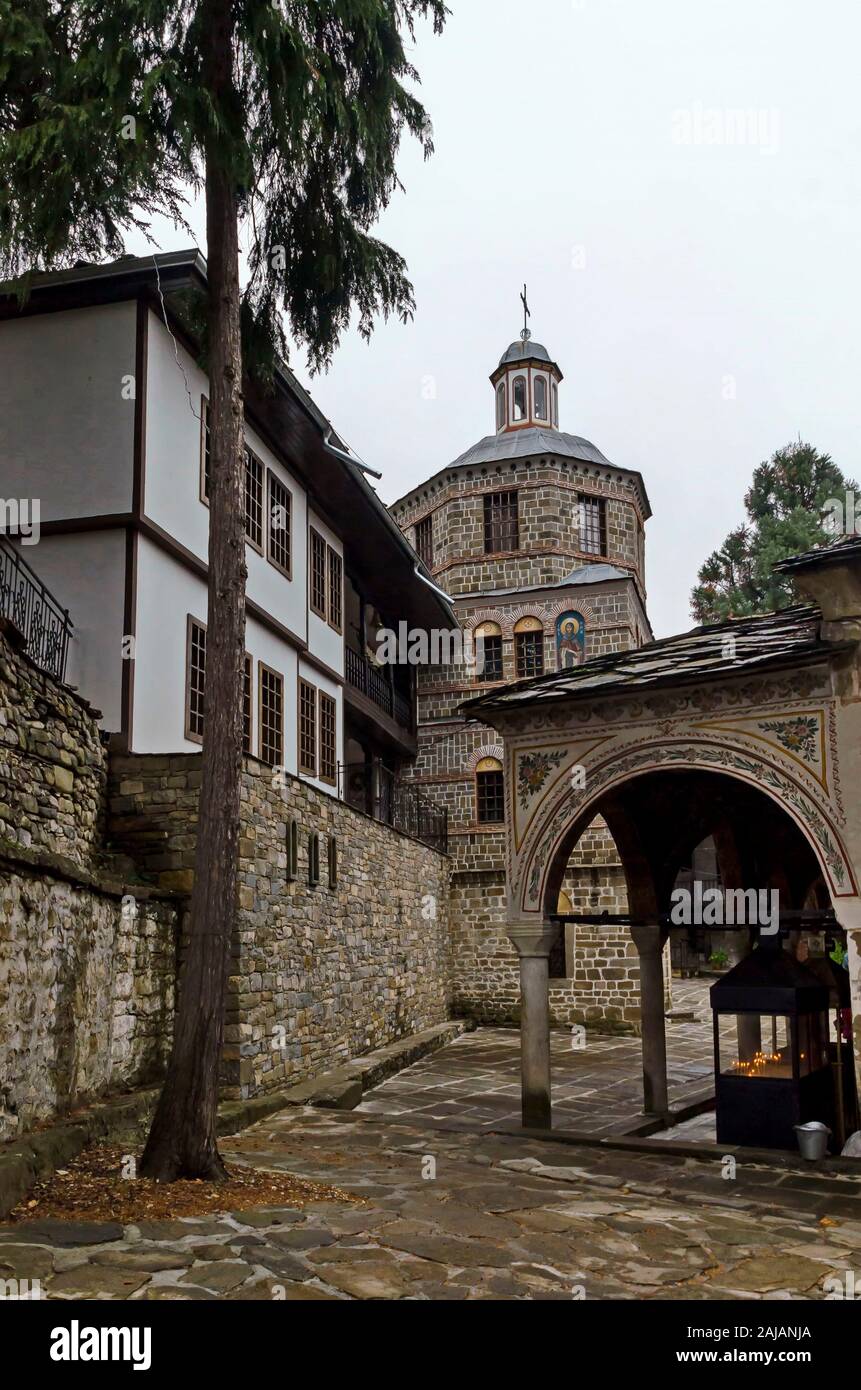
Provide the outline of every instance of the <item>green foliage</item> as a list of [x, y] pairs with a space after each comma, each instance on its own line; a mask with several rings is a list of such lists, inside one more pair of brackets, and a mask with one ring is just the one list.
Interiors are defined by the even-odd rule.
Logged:
[[233, 89], [217, 100], [202, 76], [207, 0], [0, 0], [0, 272], [8, 277], [123, 254], [123, 232], [133, 227], [146, 231], [155, 215], [165, 215], [186, 229], [187, 194], [202, 187], [204, 153], [209, 147], [240, 191], [243, 232], [251, 274], [243, 308], [250, 354], [283, 349], [282, 310], [315, 367], [326, 365], [355, 307], [361, 333], [369, 335], [375, 314], [410, 316], [414, 303], [404, 261], [369, 231], [399, 185], [395, 162], [404, 129], [419, 139], [427, 155], [433, 148], [428, 117], [411, 89], [418, 79], [404, 49], [418, 19], [426, 16], [441, 31], [447, 11], [440, 0], [235, 0]]
[[705, 624], [777, 610], [799, 601], [789, 578], [771, 573], [774, 565], [790, 556], [823, 545], [834, 539], [826, 523], [831, 519], [827, 505], [830, 499], [843, 499], [845, 492], [856, 488], [827, 454], [820, 454], [811, 444], [789, 444], [758, 466], [744, 500], [748, 521], [730, 532], [720, 549], [713, 552], [700, 568], [690, 601], [695, 620]]

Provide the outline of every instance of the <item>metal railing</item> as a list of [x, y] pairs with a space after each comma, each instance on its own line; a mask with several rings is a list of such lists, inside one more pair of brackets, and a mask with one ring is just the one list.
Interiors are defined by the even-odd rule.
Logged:
[[414, 784], [395, 777], [394, 773], [378, 760], [367, 763], [339, 764], [339, 791], [346, 803], [401, 832], [409, 835], [441, 853], [448, 853], [448, 811], [425, 797]]
[[345, 650], [345, 672], [348, 683], [367, 697], [402, 727], [411, 729], [413, 725], [413, 714], [410, 701], [391, 685], [385, 668], [378, 668], [362, 654], [347, 646]]
[[70, 635], [73, 626], [67, 610], [63, 609], [22, 557], [19, 548], [0, 534], [0, 616], [10, 622], [24, 638], [26, 652], [36, 665], [59, 682], [64, 682]]

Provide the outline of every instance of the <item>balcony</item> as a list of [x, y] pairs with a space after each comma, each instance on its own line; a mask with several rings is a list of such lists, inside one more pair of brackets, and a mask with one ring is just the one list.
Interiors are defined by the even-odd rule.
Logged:
[[34, 664], [61, 684], [64, 680], [72, 624], [68, 612], [62, 608], [23, 559], [18, 548], [0, 534], [0, 616], [23, 637], [23, 648]]
[[339, 793], [347, 804], [444, 854], [448, 853], [448, 812], [422, 795], [415, 784], [398, 779], [379, 759], [366, 763], [339, 764]]
[[395, 688], [390, 678], [391, 668], [379, 667], [350, 647], [345, 646], [345, 660], [346, 694], [355, 708], [389, 733], [404, 750], [415, 753], [415, 723], [412, 702], [408, 697]]

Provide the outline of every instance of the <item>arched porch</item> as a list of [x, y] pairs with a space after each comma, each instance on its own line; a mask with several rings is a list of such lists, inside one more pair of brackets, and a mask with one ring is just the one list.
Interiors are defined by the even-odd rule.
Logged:
[[555, 909], [567, 858], [583, 829], [597, 814], [604, 818], [620, 851], [628, 890], [628, 922], [640, 961], [644, 1104], [654, 1114], [667, 1109], [661, 959], [678, 868], [706, 835], [714, 838], [724, 891], [778, 892], [782, 930], [802, 930], [804, 909], [829, 910], [847, 945], [856, 1077], [861, 1075], [861, 810], [857, 789], [861, 782], [861, 541], [801, 558], [795, 576], [800, 587], [808, 585], [819, 607], [799, 608], [707, 628], [499, 690], [464, 705], [465, 711], [493, 725], [502, 738], [506, 784], [507, 890], [508, 932], [520, 959], [523, 1120], [529, 1126], [547, 1127], [551, 1121], [546, 964], [559, 922]]

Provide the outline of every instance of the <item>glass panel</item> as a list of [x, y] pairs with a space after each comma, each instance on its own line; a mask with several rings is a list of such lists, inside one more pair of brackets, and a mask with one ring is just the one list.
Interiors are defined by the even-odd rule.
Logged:
[[740, 1014], [735, 1016], [719, 1015], [720, 1045], [719, 1069], [722, 1075], [741, 1076], [752, 1078], [792, 1079], [792, 1053], [791, 1022], [788, 1017], [781, 1015]]

